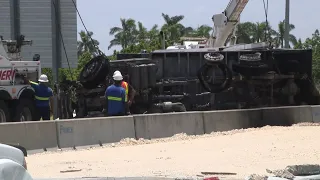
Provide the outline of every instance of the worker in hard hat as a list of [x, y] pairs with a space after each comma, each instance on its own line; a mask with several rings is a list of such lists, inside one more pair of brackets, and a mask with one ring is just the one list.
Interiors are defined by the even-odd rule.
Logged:
[[50, 116], [53, 112], [53, 92], [51, 88], [47, 86], [49, 81], [47, 75], [43, 74], [39, 77], [38, 81], [39, 83], [34, 82], [29, 80], [28, 82], [32, 87], [35, 91], [35, 96], [36, 106], [38, 114], [38, 119], [36, 120], [40, 120], [42, 117], [42, 120], [50, 120]]
[[[127, 106], [131, 106], [132, 102], [133, 102], [134, 98], [136, 92], [132, 86], [127, 82], [125, 82], [129, 80], [124, 78], [127, 78], [127, 76], [125, 76], [121, 83], [121, 85], [125, 90], [126, 94], [125, 98], [125, 102], [129, 105]], [[119, 71], [114, 71], [116, 72], [120, 74], [122, 73]]]
[[126, 102], [125, 101], [125, 90], [121, 85], [123, 78], [122, 74], [118, 71], [115, 71], [113, 75], [114, 84], [109, 86], [106, 90], [105, 94], [106, 98], [106, 103], [105, 110], [108, 116], [117, 116], [126, 115], [128, 111], [128, 106]]

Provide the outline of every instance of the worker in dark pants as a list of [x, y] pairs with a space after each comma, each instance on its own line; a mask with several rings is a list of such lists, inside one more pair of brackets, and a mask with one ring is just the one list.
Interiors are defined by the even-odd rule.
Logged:
[[47, 86], [49, 81], [48, 78], [45, 74], [42, 74], [39, 79], [39, 83], [38, 83], [31, 81], [27, 81], [27, 83], [29, 83], [35, 91], [35, 95], [36, 107], [38, 113], [38, 117], [37, 120], [40, 120], [42, 117], [42, 120], [50, 120], [50, 115], [52, 114], [53, 106], [53, 92], [51, 88]]
[[121, 85], [123, 78], [120, 72], [119, 71], [115, 71], [115, 72], [113, 75], [114, 84], [108, 87], [105, 92], [106, 100], [105, 113], [106, 111], [107, 116], [122, 116], [127, 114], [128, 110], [128, 106], [125, 100], [126, 93], [125, 90]]

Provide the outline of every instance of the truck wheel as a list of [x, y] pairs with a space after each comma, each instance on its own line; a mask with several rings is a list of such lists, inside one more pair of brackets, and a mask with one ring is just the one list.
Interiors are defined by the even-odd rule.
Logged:
[[36, 111], [34, 103], [32, 100], [23, 98], [24, 99], [20, 99], [16, 108], [14, 112], [14, 116], [13, 121], [16, 122], [32, 121], [36, 120]]
[[79, 76], [79, 79], [80, 81], [83, 86], [84, 87], [88, 89], [92, 89], [96, 87], [104, 81], [109, 72], [109, 60], [102, 56], [97, 56], [90, 60], [85, 66], [81, 72]]
[[10, 118], [10, 115], [9, 110], [5, 102], [1, 100], [0, 101], [0, 123], [7, 122], [9, 122]]

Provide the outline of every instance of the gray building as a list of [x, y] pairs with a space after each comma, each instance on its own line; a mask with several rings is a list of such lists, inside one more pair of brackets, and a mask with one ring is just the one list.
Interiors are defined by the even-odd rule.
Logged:
[[[23, 46], [21, 55], [26, 60], [31, 60], [34, 54], [40, 54], [41, 58], [41, 64], [43, 68], [51, 68], [55, 66], [63, 68], [68, 68], [68, 65], [62, 42], [63, 39], [70, 65], [72, 69], [77, 66], [77, 13], [72, 0], [0, 0], [0, 34], [6, 39], [16, 39], [17, 35], [21, 34], [24, 35], [26, 40], [33, 40], [33, 46]], [[61, 29], [62, 39], [60, 34]]]

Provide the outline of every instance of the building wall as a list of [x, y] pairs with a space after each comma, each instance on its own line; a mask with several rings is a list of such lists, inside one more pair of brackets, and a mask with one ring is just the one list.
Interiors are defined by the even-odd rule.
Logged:
[[[70, 0], [60, 0], [61, 26], [63, 38], [67, 52], [67, 54], [70, 64], [70, 66], [75, 67], [77, 66], [77, 15], [76, 10], [72, 1]], [[61, 50], [62, 56], [62, 66], [63, 68], [67, 68], [68, 66], [65, 54], [62, 43], [61, 45], [62, 51]], [[76, 3], [76, 0], [73, 1]]]
[[10, 13], [10, 4], [9, 0], [0, 0], [0, 32], [0, 36], [3, 36], [4, 39], [10, 39], [11, 33]]
[[38, 53], [41, 57], [41, 63], [42, 67], [52, 67], [52, 39], [51, 16], [51, 0], [20, 0], [20, 30], [21, 34], [25, 36], [25, 39], [32, 40], [33, 42], [32, 46], [23, 46], [22, 53], [21, 52], [22, 57], [26, 60], [32, 60], [34, 54]]
[[[55, 21], [53, 22], [54, 18], [53, 5], [52, 0], [20, 0], [20, 33], [25, 36], [25, 39], [32, 40], [34, 45], [30, 46], [23, 46], [21, 55], [23, 56], [25, 60], [32, 60], [33, 55], [37, 53], [41, 55], [41, 64], [43, 68], [52, 68], [52, 61], [58, 59], [52, 57], [61, 57], [61, 63], [60, 67], [67, 69], [68, 65], [62, 43], [61, 44], [61, 56], [54, 56], [58, 53], [55, 50], [53, 41], [56, 36], [53, 30]], [[76, 10], [71, 0], [60, 0], [60, 9], [61, 31], [71, 68], [77, 67], [77, 17]], [[11, 28], [10, 17], [10, 0], [0, 0], [0, 35], [4, 35], [5, 39], [10, 39]], [[59, 31], [57, 35], [60, 36]]]

